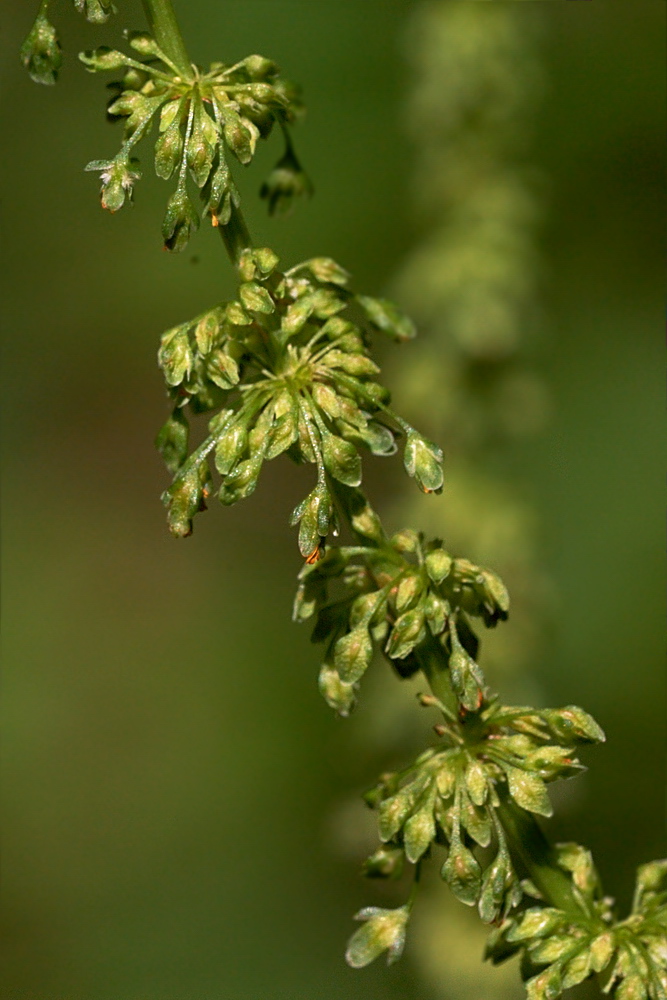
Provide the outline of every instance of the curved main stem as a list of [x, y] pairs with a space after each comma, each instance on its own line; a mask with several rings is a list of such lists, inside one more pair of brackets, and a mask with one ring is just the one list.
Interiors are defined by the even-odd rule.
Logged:
[[[171, 0], [141, 0], [151, 33], [166, 56], [170, 59], [186, 79], [192, 76], [192, 66]], [[226, 250], [233, 265], [238, 268], [242, 251], [253, 245], [241, 209], [233, 204], [229, 221], [219, 227]]]

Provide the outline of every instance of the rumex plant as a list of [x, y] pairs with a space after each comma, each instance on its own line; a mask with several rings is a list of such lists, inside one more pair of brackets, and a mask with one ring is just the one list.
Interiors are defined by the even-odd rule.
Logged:
[[[312, 191], [287, 131], [300, 112], [299, 96], [270, 60], [254, 54], [231, 66], [215, 62], [206, 72], [189, 61], [170, 0], [143, 0], [150, 31], [127, 33], [133, 55], [103, 47], [80, 56], [88, 70], [122, 72], [107, 112], [125, 123], [120, 152], [85, 168], [101, 173], [103, 207], [114, 213], [129, 201], [140, 172], [135, 148], [156, 128], [155, 171], [160, 178], [177, 180], [161, 227], [165, 248], [182, 251], [206, 212], [220, 233], [239, 280], [236, 299], [214, 305], [163, 334], [158, 356], [172, 409], [156, 441], [173, 479], [163, 496], [171, 533], [184, 538], [214, 494], [227, 506], [253, 493], [264, 462], [284, 454], [313, 470], [312, 488], [291, 514], [303, 560], [293, 609], [296, 622], [314, 621], [313, 641], [324, 646], [318, 684], [328, 704], [343, 717], [352, 711], [371, 658], [380, 651], [401, 679], [422, 673], [431, 690], [420, 695], [421, 707], [435, 714], [435, 743], [399, 772], [384, 774], [364, 798], [378, 816], [379, 845], [364, 866], [369, 878], [397, 878], [409, 866], [414, 882], [406, 903], [396, 909], [362, 908], [345, 956], [352, 967], [363, 967], [385, 952], [390, 963], [401, 955], [424, 864], [435, 863], [457, 899], [476, 910], [490, 929], [486, 957], [497, 963], [519, 952], [528, 998], [550, 1000], [593, 975], [600, 975], [604, 990], [620, 1000], [667, 1000], [667, 860], [640, 866], [631, 915], [619, 920], [612, 900], [604, 894], [589, 850], [575, 843], [550, 845], [538, 818], [552, 815], [548, 783], [578, 774], [577, 747], [605, 740], [599, 725], [578, 706], [550, 709], [506, 705], [489, 688], [480, 664], [480, 627], [493, 628], [509, 619], [510, 599], [499, 576], [410, 527], [389, 535], [361, 489], [363, 453], [390, 456], [401, 447], [406, 471], [424, 493], [440, 493], [443, 487], [442, 450], [393, 410], [372, 352], [377, 333], [405, 343], [415, 336], [414, 324], [387, 300], [354, 292], [347, 271], [325, 255], [283, 269], [274, 250], [252, 246], [229, 163], [250, 164], [258, 141], [279, 125], [285, 140], [285, 151], [260, 191], [272, 213], [288, 208], [294, 196]], [[53, 84], [61, 67], [61, 50], [44, 1], [20, 55], [35, 81]], [[102, 22], [116, 10], [104, 0], [74, 0], [92, 22]], [[191, 447], [189, 416], [207, 414], [207, 434]]]

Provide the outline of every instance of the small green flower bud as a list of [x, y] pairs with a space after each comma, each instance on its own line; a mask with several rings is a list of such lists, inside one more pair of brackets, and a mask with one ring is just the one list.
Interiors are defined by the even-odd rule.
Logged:
[[532, 907], [524, 912], [517, 923], [513, 925], [507, 933], [507, 940], [511, 942], [519, 942], [528, 941], [549, 935], [564, 923], [566, 916], [561, 910], [551, 907]]
[[168, 201], [167, 208], [162, 227], [162, 232], [165, 248], [173, 252], [180, 252], [185, 248], [191, 236], [199, 226], [199, 216], [195, 206], [184, 188], [178, 188]]
[[409, 908], [404, 906], [398, 909], [383, 909], [375, 907], [368, 907], [359, 911], [353, 919], [367, 921], [364, 925], [356, 931], [350, 940], [346, 953], [346, 961], [353, 968], [363, 968], [387, 950], [387, 963], [391, 964], [399, 959], [404, 947], [407, 923], [409, 918]]
[[363, 354], [353, 353], [349, 354], [343, 351], [336, 349], [332, 349], [324, 356], [323, 363], [329, 368], [336, 369], [340, 369], [349, 375], [357, 377], [371, 376], [379, 373], [380, 369], [370, 358]]
[[350, 624], [353, 627], [360, 623], [368, 625], [379, 618], [385, 616], [387, 601], [376, 591], [359, 595], [354, 601], [350, 610]]
[[378, 516], [369, 504], [365, 504], [354, 512], [351, 519], [351, 528], [358, 534], [373, 541], [381, 542], [384, 536], [381, 522]]
[[394, 534], [390, 539], [390, 543], [392, 547], [402, 554], [414, 554], [419, 550], [420, 542], [420, 537], [418, 533], [411, 529], [402, 529]]
[[398, 586], [395, 597], [394, 602], [397, 614], [401, 614], [413, 605], [421, 593], [422, 589], [422, 581], [421, 576], [417, 573], [410, 573], [401, 580]]
[[356, 701], [356, 685], [342, 680], [337, 670], [325, 662], [321, 668], [319, 676], [319, 689], [328, 705], [336, 711], [341, 717], [348, 717]]
[[453, 762], [446, 757], [436, 773], [436, 784], [441, 798], [445, 800], [451, 797], [454, 793], [456, 785], [456, 768]]
[[259, 136], [259, 132], [256, 126], [246, 118], [242, 118], [231, 108], [227, 105], [223, 104], [220, 109], [223, 120], [223, 127], [225, 141], [228, 147], [241, 163], [247, 164], [251, 161], [255, 151], [256, 141]]
[[555, 965], [549, 967], [538, 975], [530, 979], [525, 983], [527, 1000], [556, 1000], [562, 994], [562, 978], [559, 966]]
[[290, 145], [260, 189], [260, 197], [268, 201], [269, 215], [284, 215], [288, 213], [295, 197], [312, 195], [313, 187]]
[[404, 456], [404, 464], [409, 476], [413, 477], [424, 493], [440, 492], [443, 485], [443, 476], [442, 465], [443, 457], [442, 452], [438, 446], [426, 440], [414, 430], [409, 430], [407, 437]]
[[459, 900], [467, 905], [472, 906], [476, 904], [480, 895], [482, 878], [480, 866], [471, 851], [464, 846], [459, 839], [454, 839], [451, 843], [447, 858], [441, 870], [441, 874], [453, 893]]
[[210, 352], [216, 339], [219, 334], [224, 313], [221, 308], [217, 308], [211, 310], [203, 315], [198, 321], [194, 331], [198, 352], [203, 357], [207, 356]]
[[543, 710], [541, 714], [556, 737], [567, 743], [580, 742], [586, 743], [591, 742], [604, 742], [606, 738], [602, 729], [590, 715], [577, 706], [568, 706], [562, 709], [554, 710]]
[[450, 607], [448, 602], [432, 591], [429, 591], [424, 602], [424, 608], [426, 620], [430, 630], [433, 636], [438, 636], [444, 631], [450, 611]]
[[224, 349], [218, 349], [209, 356], [206, 367], [207, 374], [212, 381], [222, 389], [229, 390], [239, 383], [239, 370], [236, 361]]
[[396, 440], [392, 430], [377, 421], [369, 421], [366, 427], [360, 430], [357, 437], [368, 447], [372, 454], [384, 457], [390, 456], [396, 453], [397, 449]]
[[[631, 974], [622, 980], [620, 984], [616, 987], [614, 994], [614, 1000], [647, 1000], [648, 996], [646, 985], [643, 978], [639, 975], [635, 974]], [[659, 996], [659, 994], [654, 995]]]
[[248, 438], [247, 428], [243, 422], [239, 421], [231, 425], [220, 437], [217, 443], [215, 453], [215, 465], [221, 475], [228, 475], [242, 456], [247, 446]]
[[255, 81], [261, 81], [269, 79], [277, 75], [279, 71], [279, 69], [275, 62], [260, 55], [255, 54], [247, 57], [243, 60], [241, 65], [243, 66], [250, 80]]
[[492, 831], [492, 825], [488, 810], [482, 806], [478, 806], [473, 803], [464, 787], [462, 786], [460, 796], [460, 818], [461, 824], [475, 841], [482, 847], [487, 847], [491, 841]]
[[55, 85], [62, 62], [61, 48], [55, 27], [51, 24], [45, 15], [40, 13], [37, 17], [29, 33], [21, 46], [20, 57], [31, 78], [35, 82], [47, 85]]
[[155, 40], [149, 33], [140, 31], [129, 31], [127, 35], [130, 46], [144, 58], [155, 57], [159, 59], [163, 55], [162, 51]]
[[501, 911], [506, 892], [513, 880], [514, 875], [509, 855], [506, 849], [500, 848], [493, 862], [486, 870], [484, 874], [478, 907], [481, 919], [487, 924], [496, 921]]
[[128, 159], [120, 156], [112, 161], [92, 161], [85, 166], [84, 171], [100, 171], [101, 189], [101, 203], [103, 208], [113, 213], [122, 208], [126, 201], [131, 200], [134, 182], [140, 177], [140, 173], [135, 169], [138, 164], [137, 159]]
[[457, 641], [449, 658], [449, 667], [452, 684], [464, 708], [470, 711], [477, 711], [481, 706], [483, 699], [484, 678], [480, 669], [477, 664], [468, 654]]
[[383, 845], [364, 862], [363, 873], [368, 878], [400, 878], [404, 865], [404, 854], [401, 849]]
[[400, 791], [381, 802], [379, 806], [379, 813], [378, 826], [381, 839], [385, 842], [392, 840], [409, 816], [414, 804], [414, 796], [409, 788]]
[[121, 51], [113, 50], [107, 46], [101, 46], [95, 49], [86, 51], [79, 54], [79, 59], [86, 67], [90, 72], [119, 70], [126, 66], [128, 62], [127, 57]]
[[163, 494], [162, 499], [168, 509], [168, 522], [170, 530], [176, 537], [186, 537], [192, 533], [192, 519], [196, 513], [204, 507], [204, 500], [210, 489], [210, 474], [207, 463], [203, 462], [197, 467], [191, 468], [184, 476], [178, 477], [169, 489]]
[[566, 933], [562, 934], [553, 934], [544, 940], [529, 945], [531, 960], [536, 964], [543, 964], [556, 962], [567, 954], [575, 943], [572, 936]]
[[331, 419], [335, 419], [339, 417], [341, 413], [340, 403], [336, 394], [329, 386], [319, 382], [313, 384], [312, 391], [313, 398], [316, 404], [323, 413]]
[[403, 342], [413, 339], [416, 335], [416, 329], [411, 319], [400, 312], [390, 300], [372, 298], [367, 296], [359, 295], [355, 299], [361, 307], [364, 313], [374, 327], [390, 336], [396, 341]]
[[181, 120], [177, 116], [158, 138], [155, 147], [155, 170], [158, 177], [167, 180], [171, 177], [182, 157], [184, 140], [181, 129]]
[[504, 619], [506, 619], [509, 611], [510, 601], [507, 589], [500, 578], [495, 574], [488, 570], [482, 570], [480, 574], [481, 580], [481, 587], [483, 595], [486, 600], [499, 614]]
[[114, 3], [109, 0], [75, 0], [75, 7], [79, 12], [84, 14], [89, 22], [98, 24], [105, 23], [111, 15], [116, 13], [116, 8]]
[[412, 652], [415, 646], [425, 638], [424, 610], [418, 607], [405, 613], [398, 618], [390, 634], [385, 647], [386, 654], [392, 659], [402, 659]]
[[232, 206], [238, 207], [240, 203], [240, 197], [237, 189], [233, 181], [228, 167], [222, 154], [219, 163], [215, 171], [209, 178], [205, 191], [208, 197], [207, 208], [214, 226], [225, 225], [230, 221]]
[[335, 666], [343, 681], [347, 683], [355, 683], [362, 677], [369, 665], [373, 654], [373, 644], [367, 628], [364, 624], [359, 624], [337, 641], [334, 650], [334, 658]]
[[529, 773], [519, 768], [503, 764], [507, 777], [510, 794], [517, 804], [523, 809], [549, 818], [554, 812], [544, 783], [537, 775]]
[[430, 800], [407, 820], [404, 827], [404, 842], [406, 856], [410, 862], [416, 863], [428, 848], [436, 835], [436, 827], [433, 809], [433, 799]]
[[218, 494], [220, 500], [225, 506], [230, 506], [242, 499], [246, 498], [252, 494], [256, 488], [263, 461], [262, 453], [239, 463], [229, 475], [224, 479]]
[[465, 780], [466, 788], [473, 803], [478, 806], [482, 806], [486, 800], [488, 793], [488, 785], [486, 772], [484, 766], [476, 757], [468, 763], [465, 773]]
[[176, 473], [187, 457], [188, 449], [189, 424], [181, 408], [174, 411], [159, 432], [156, 441], [156, 448], [162, 456], [168, 469], [172, 473]]
[[268, 291], [261, 284], [252, 281], [250, 282], [245, 282], [240, 285], [239, 293], [242, 304], [249, 312], [256, 312], [264, 314], [269, 314], [275, 311], [275, 304]]
[[188, 143], [187, 154], [187, 164], [193, 179], [198, 187], [202, 188], [208, 180], [212, 167], [214, 155], [219, 142], [217, 128], [201, 102], [196, 102], [192, 129]]
[[605, 969], [611, 960], [615, 950], [615, 937], [612, 931], [606, 931], [596, 937], [590, 945], [590, 957], [591, 967], [594, 972], [599, 973]]
[[563, 973], [563, 980], [562, 985], [564, 990], [572, 988], [585, 980], [589, 975], [591, 971], [591, 955], [589, 949], [585, 949], [572, 958], [565, 966]]
[[358, 487], [361, 482], [361, 462], [358, 452], [354, 446], [342, 438], [330, 433], [322, 433], [322, 454], [324, 463], [327, 470], [335, 479], [351, 487]]
[[438, 586], [448, 575], [452, 566], [453, 559], [446, 551], [441, 548], [437, 548], [427, 554], [425, 558], [425, 564], [429, 577]]
[[342, 287], [346, 287], [349, 281], [350, 277], [349, 273], [332, 259], [327, 257], [319, 257], [308, 260], [305, 265], [319, 282], [335, 284]]
[[161, 344], [158, 354], [158, 363], [163, 372], [168, 386], [179, 386], [191, 372], [194, 362], [193, 354], [188, 333], [189, 324], [182, 324], [164, 333], [161, 338]]

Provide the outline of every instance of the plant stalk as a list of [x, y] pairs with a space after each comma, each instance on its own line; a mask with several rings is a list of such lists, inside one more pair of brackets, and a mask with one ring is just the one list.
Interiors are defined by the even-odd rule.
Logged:
[[160, 47], [178, 68], [185, 78], [191, 77], [191, 64], [171, 0], [142, 0], [144, 11], [149, 24], [150, 31]]

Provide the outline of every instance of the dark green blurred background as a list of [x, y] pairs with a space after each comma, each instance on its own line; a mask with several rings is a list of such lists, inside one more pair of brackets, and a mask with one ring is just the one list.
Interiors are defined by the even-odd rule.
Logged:
[[[118, 36], [118, 21], [100, 31], [63, 9], [60, 23], [67, 59], [58, 88], [35, 87], [21, 70], [16, 55], [37, 3], [4, 0], [2, 9], [4, 434], [4, 917], [6, 952], [2, 996], [8, 1000], [363, 1000], [434, 997], [410, 962], [352, 973], [341, 961], [352, 912], [375, 896], [356, 876], [358, 861], [331, 832], [331, 818], [350, 792], [374, 779], [375, 761], [359, 760], [316, 690], [317, 653], [288, 617], [298, 556], [286, 518], [302, 487], [287, 463], [273, 463], [255, 496], [234, 510], [212, 509], [183, 544], [168, 537], [158, 494], [167, 481], [151, 442], [167, 411], [155, 355], [158, 333], [231, 292], [231, 274], [214, 233], [205, 229], [181, 257], [158, 252], [165, 187], [145, 174], [134, 210], [112, 218], [98, 210], [95, 179], [81, 166], [114, 151], [119, 140], [101, 114], [103, 80], [86, 75], [74, 53]], [[550, 703], [582, 703], [603, 723], [609, 744], [593, 752], [576, 809], [556, 821], [557, 834], [592, 846], [608, 890], [627, 903], [635, 865], [665, 852], [665, 739], [662, 353], [657, 332], [662, 319], [665, 4], [651, 0], [595, 3], [549, 5], [544, 49], [549, 87], [538, 128], [535, 162], [551, 179], [551, 215], [544, 235], [550, 324], [544, 368], [557, 404], [548, 434], [523, 454], [523, 470], [546, 526], [544, 558], [561, 594], [553, 644], [537, 671]], [[270, 221], [252, 196], [279, 149], [263, 150], [243, 186], [257, 243], [274, 244], [286, 262], [329, 253], [354, 272], [357, 288], [385, 291], [415, 238], [408, 195], [411, 154], [402, 119], [408, 76], [403, 59], [405, 25], [416, 3], [387, 0], [182, 0], [177, 5], [189, 46], [197, 61], [235, 60], [254, 50], [271, 56], [304, 87], [309, 114], [296, 139], [318, 193], [286, 222]], [[133, 9], [130, 26], [144, 27], [138, 4]]]

